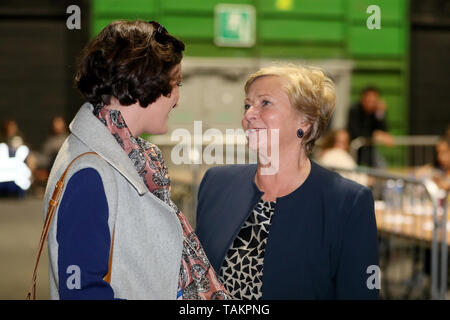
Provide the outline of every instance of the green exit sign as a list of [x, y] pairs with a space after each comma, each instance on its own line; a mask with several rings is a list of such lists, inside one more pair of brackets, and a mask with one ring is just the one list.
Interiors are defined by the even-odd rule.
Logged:
[[215, 8], [215, 32], [214, 41], [217, 46], [238, 47], [252, 47], [255, 43], [255, 31], [256, 19], [255, 8], [250, 5], [222, 4], [218, 4]]

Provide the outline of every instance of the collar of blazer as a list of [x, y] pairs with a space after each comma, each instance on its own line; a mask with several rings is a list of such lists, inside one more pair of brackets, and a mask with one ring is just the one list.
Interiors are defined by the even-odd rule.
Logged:
[[70, 131], [74, 135], [89, 147], [103, 158], [129, 181], [139, 194], [142, 195], [148, 192], [147, 188], [128, 157], [118, 144], [112, 135], [101, 122], [97, 119], [93, 113], [93, 106], [89, 103], [84, 103], [69, 126]]

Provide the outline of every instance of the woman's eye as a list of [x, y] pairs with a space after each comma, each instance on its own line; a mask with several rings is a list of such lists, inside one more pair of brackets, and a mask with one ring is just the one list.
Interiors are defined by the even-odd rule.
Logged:
[[262, 103], [263, 106], [265, 106], [271, 103], [269, 102], [271, 101], [265, 100], [263, 100]]
[[179, 87], [182, 87], [182, 82], [178, 82], [175, 84]]
[[245, 104], [244, 107], [245, 110], [248, 110], [250, 108], [250, 104]]

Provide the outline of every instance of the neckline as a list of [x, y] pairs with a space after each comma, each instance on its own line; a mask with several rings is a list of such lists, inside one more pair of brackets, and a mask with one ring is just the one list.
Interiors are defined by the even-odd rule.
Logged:
[[[311, 180], [311, 177], [316, 170], [316, 164], [313, 160], [309, 159], [311, 164], [310, 172], [302, 184], [290, 193], [286, 195], [280, 197], [276, 197], [276, 198], [274, 202], [278, 203], [278, 201], [283, 199], [287, 199], [294, 196], [297, 193], [301, 191], [303, 187], [309, 184]], [[261, 198], [263, 194], [265, 193], [261, 191], [256, 184], [254, 180], [257, 170], [257, 165], [252, 176], [252, 184], [255, 189], [260, 195]], [[270, 201], [265, 201], [268, 202], [272, 202]]]
[[276, 200], [274, 201], [266, 201], [261, 198], [260, 199], [258, 202], [259, 204], [259, 202], [272, 204], [276, 204]]

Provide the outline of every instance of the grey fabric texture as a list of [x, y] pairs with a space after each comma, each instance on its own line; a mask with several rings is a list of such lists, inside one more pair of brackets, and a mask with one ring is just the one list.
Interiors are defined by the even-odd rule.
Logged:
[[[108, 223], [111, 237], [114, 229], [114, 242], [111, 272], [111, 285], [114, 291], [114, 297], [124, 299], [152, 299], [167, 300], [176, 299], [179, 273], [182, 253], [182, 229], [174, 209], [149, 192], [144, 183], [126, 154], [108, 130], [93, 114], [93, 106], [87, 103], [82, 106], [69, 127], [71, 132], [58, 153], [49, 177], [44, 199], [44, 216], [57, 181], [72, 159], [85, 152], [95, 151], [99, 156], [86, 155], [74, 162], [66, 177], [66, 185], [72, 175], [85, 168], [93, 168], [98, 172], [102, 180], [107, 200], [109, 211]], [[58, 288], [58, 243], [56, 237], [57, 232], [58, 206], [48, 234], [50, 286], [50, 299], [59, 299]]]

